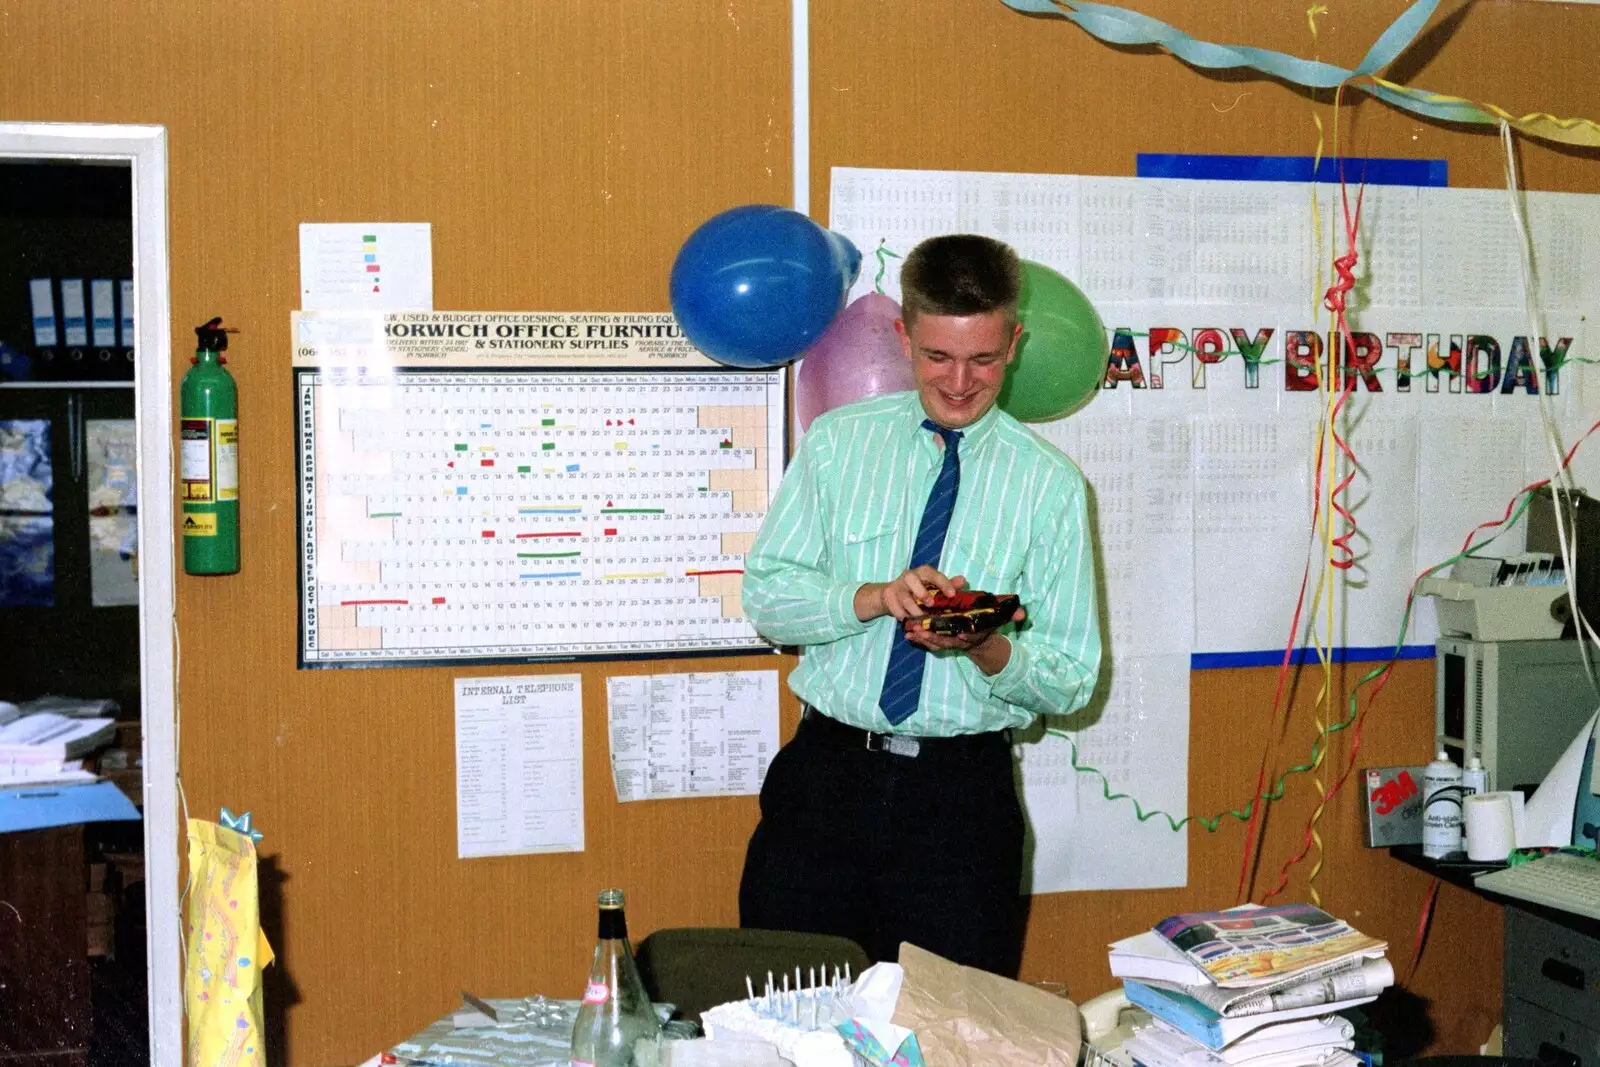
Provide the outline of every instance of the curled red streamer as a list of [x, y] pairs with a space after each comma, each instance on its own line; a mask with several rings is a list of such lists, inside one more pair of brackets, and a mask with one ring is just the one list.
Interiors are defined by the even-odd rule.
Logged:
[[[1245, 842], [1236, 894], [1236, 903], [1243, 903], [1253, 882], [1250, 871], [1259, 833], [1264, 834], [1264, 799], [1262, 795], [1277, 721], [1293, 649], [1296, 642], [1309, 574], [1309, 557], [1295, 606], [1288, 642], [1280, 668], [1269, 726], [1269, 734], [1264, 746]], [[1334, 261], [1336, 277], [1324, 295], [1324, 305], [1335, 314], [1344, 342], [1349, 344], [1349, 332], [1344, 313], [1347, 294], [1355, 287], [1354, 269], [1359, 259], [1355, 242], [1364, 187], [1359, 193], [1354, 217], [1350, 213], [1341, 164], [1341, 191], [1348, 251]], [[1345, 387], [1333, 409], [1333, 441], [1349, 460], [1350, 473], [1336, 485], [1330, 485], [1329, 503], [1332, 509], [1342, 516], [1349, 530], [1331, 544], [1343, 552], [1343, 558], [1330, 558], [1330, 563], [1343, 570], [1353, 565], [1354, 555], [1347, 542], [1357, 533], [1354, 517], [1337, 499], [1353, 481], [1355, 474], [1355, 456], [1337, 432], [1337, 415], [1354, 385], [1354, 375], [1346, 375]], [[1320, 515], [1322, 480], [1323, 440], [1319, 437], [1316, 457], [1312, 525], [1313, 537]], [[1330, 367], [1336, 365], [1330, 352]], [[1283, 889], [1281, 882], [1273, 894]]]
[[[1289, 631], [1289, 636], [1279, 670], [1268, 729], [1265, 739], [1248, 823], [1235, 903], [1244, 904], [1254, 883], [1250, 876], [1258, 831], [1264, 834], [1264, 814], [1267, 798], [1264, 792], [1268, 766], [1277, 734], [1278, 713], [1282, 705], [1289, 668], [1298, 632], [1308, 584], [1311, 559], [1309, 550]], [[1313, 538], [1320, 517], [1322, 441], [1319, 435], [1315, 468], [1314, 507], [1310, 525]]]
[[1342, 520], [1343, 532], [1331, 539], [1329, 563], [1343, 571], [1352, 568], [1355, 562], [1355, 553], [1350, 543], [1359, 531], [1354, 514], [1345, 506], [1346, 494], [1357, 473], [1356, 455], [1339, 433], [1339, 414], [1355, 387], [1356, 375], [1345, 368], [1345, 359], [1355, 349], [1346, 316], [1347, 297], [1355, 284], [1354, 272], [1359, 258], [1356, 241], [1365, 186], [1359, 188], [1355, 211], [1351, 212], [1341, 163], [1340, 182], [1347, 251], [1333, 261], [1335, 278], [1325, 294], [1324, 305], [1335, 317], [1338, 350], [1330, 354], [1329, 365], [1331, 371], [1343, 378], [1339, 396], [1332, 409], [1330, 430], [1337, 451], [1345, 456], [1348, 468], [1346, 475], [1330, 488], [1330, 509]]
[[[1341, 775], [1324, 794], [1323, 803], [1329, 802], [1341, 789], [1355, 768], [1366, 718], [1392, 675], [1397, 659], [1393, 657], [1376, 677], [1376, 685], [1366, 705], [1361, 711], [1353, 728], [1351, 749]], [[1473, 539], [1479, 532], [1499, 527], [1510, 521], [1518, 501], [1525, 495], [1549, 485], [1553, 478], [1544, 478], [1529, 484], [1516, 494], [1508, 504], [1501, 518], [1480, 523], [1468, 532], [1459, 555], [1466, 555], [1473, 547]], [[1300, 850], [1283, 865], [1277, 885], [1263, 897], [1263, 901], [1270, 900], [1286, 888], [1290, 870], [1307, 856], [1312, 843], [1312, 824], [1308, 821]], [[1600, 421], [1596, 421], [1564, 454], [1557, 472], [1567, 469], [1581, 444], [1600, 429]], [[1423, 571], [1413, 581], [1405, 603], [1405, 614], [1408, 618], [1421, 580], [1441, 568], [1443, 564]]]
[[[1333, 260], [1335, 276], [1324, 296], [1324, 305], [1335, 317], [1339, 349], [1329, 353], [1329, 373], [1341, 376], [1340, 391], [1330, 413], [1330, 433], [1336, 449], [1347, 459], [1348, 472], [1335, 484], [1330, 484], [1329, 495], [1330, 512], [1343, 520], [1344, 532], [1330, 540], [1330, 566], [1347, 571], [1355, 564], [1355, 554], [1349, 543], [1359, 531], [1354, 515], [1345, 505], [1344, 498], [1357, 473], [1356, 455], [1339, 433], [1339, 414], [1355, 387], [1355, 375], [1346, 370], [1344, 356], [1354, 348], [1346, 316], [1347, 298], [1355, 285], [1355, 269], [1359, 259], [1356, 241], [1365, 186], [1359, 187], [1355, 211], [1351, 211], [1341, 160], [1340, 171], [1341, 204], [1347, 251]], [[1289, 872], [1308, 852], [1313, 840], [1314, 825], [1328, 800], [1343, 782], [1342, 776], [1339, 783], [1324, 794], [1306, 825], [1303, 848], [1281, 868], [1279, 883], [1262, 898], [1269, 901], [1286, 887]], [[1320, 504], [1321, 453], [1319, 444], [1316, 499]], [[1353, 745], [1359, 750], [1359, 722]], [[1328, 389], [1335, 389], [1335, 382], [1329, 381]]]

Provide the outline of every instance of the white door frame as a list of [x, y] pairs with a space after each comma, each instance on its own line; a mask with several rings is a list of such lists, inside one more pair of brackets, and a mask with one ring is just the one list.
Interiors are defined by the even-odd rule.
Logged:
[[0, 123], [0, 159], [97, 160], [129, 163], [133, 174], [133, 277], [136, 302], [135, 394], [137, 419], [138, 566], [148, 981], [151, 1064], [155, 1067], [180, 1064], [182, 1054], [183, 999], [181, 969], [178, 796], [174, 508], [166, 128], [152, 125]]

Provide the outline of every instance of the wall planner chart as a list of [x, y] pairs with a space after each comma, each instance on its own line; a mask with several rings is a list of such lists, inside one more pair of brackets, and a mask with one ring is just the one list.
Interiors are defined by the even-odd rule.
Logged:
[[[1078, 412], [1031, 427], [1079, 465], [1092, 490], [1106, 664], [1090, 707], [1050, 724], [1063, 731], [1017, 747], [1032, 840], [1031, 891], [1179, 887], [1187, 881], [1187, 838], [1158, 817], [1139, 822], [1129, 802], [1106, 800], [1106, 790], [1131, 794], [1148, 809], [1187, 812], [1190, 667], [1280, 663], [1308, 554], [1323, 550], [1309, 539], [1319, 422], [1329, 403], [1317, 380], [1327, 351], [1338, 353], [1351, 394], [1341, 413], [1340, 432], [1355, 454], [1355, 479], [1342, 499], [1357, 522], [1352, 565], [1337, 582], [1335, 631], [1320, 637], [1353, 657], [1386, 659], [1399, 643], [1426, 647], [1438, 634], [1431, 598], [1420, 598], [1402, 634], [1407, 594], [1417, 573], [1452, 556], [1476, 524], [1499, 518], [1518, 489], [1555, 469], [1540, 410], [1545, 407], [1569, 448], [1596, 418], [1595, 334], [1588, 321], [1600, 301], [1600, 197], [1526, 192], [1544, 327], [1534, 339], [1525, 313], [1516, 231], [1503, 190], [1373, 185], [1362, 194], [1350, 344], [1341, 349], [1322, 301], [1334, 256], [1346, 251], [1338, 187], [1325, 184], [834, 168], [830, 226], [869, 254], [882, 243], [902, 257], [922, 238], [949, 232], [991, 233], [1077, 282], [1100, 312], [1110, 350], [1101, 389]], [[1600, 440], [1590, 440], [1573, 463], [1578, 484], [1600, 492]], [[898, 299], [900, 259], [886, 257], [883, 288]], [[1307, 611], [1293, 640], [1302, 646], [1327, 613]], [[871, 291], [878, 271], [864, 268], [851, 296]], [[1072, 751], [1107, 778], [1072, 771]], [[1487, 554], [1520, 550], [1510, 535]]]
[[[1326, 184], [834, 168], [831, 227], [869, 252], [882, 242], [902, 257], [922, 238], [948, 232], [990, 233], [1078, 283], [1100, 313], [1111, 347], [1102, 389], [1066, 419], [1032, 426], [1080, 465], [1093, 490], [1113, 654], [1194, 653], [1198, 665], [1278, 664], [1287, 643], [1308, 545], [1319, 421], [1329, 402], [1318, 386], [1327, 352], [1341, 347], [1322, 301], [1334, 256], [1347, 251], [1339, 187]], [[1542, 328], [1531, 338], [1513, 219], [1504, 190], [1370, 185], [1361, 198], [1350, 341], [1340, 358], [1351, 392], [1339, 428], [1355, 455], [1355, 480], [1342, 499], [1357, 523], [1353, 566], [1339, 582], [1337, 630], [1323, 638], [1360, 658], [1387, 658], [1397, 644], [1429, 646], [1438, 634], [1432, 599], [1421, 597], [1401, 635], [1407, 593], [1416, 574], [1456, 554], [1476, 524], [1499, 518], [1521, 487], [1552, 474], [1556, 464], [1540, 411], [1548, 412], [1568, 448], [1594, 423], [1600, 379], [1592, 317], [1600, 302], [1600, 198], [1596, 196], [1532, 191], [1523, 195], [1537, 275]], [[1591, 440], [1574, 461], [1576, 484], [1600, 493], [1600, 440]], [[897, 299], [899, 259], [889, 258], [883, 286]], [[851, 297], [871, 291], [876, 271], [864, 268]], [[1506, 537], [1489, 554], [1519, 551], [1515, 537]]]
[[299, 656], [302, 667], [376, 666], [721, 653], [770, 649], [744, 616], [739, 601], [744, 559], [779, 484], [785, 452], [785, 374], [780, 370], [733, 370], [713, 363], [690, 347], [668, 314], [473, 313], [421, 312], [359, 315], [305, 312], [294, 317], [301, 582]]

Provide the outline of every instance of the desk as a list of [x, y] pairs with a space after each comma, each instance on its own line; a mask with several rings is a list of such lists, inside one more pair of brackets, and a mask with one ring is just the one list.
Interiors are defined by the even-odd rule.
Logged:
[[83, 825], [0, 834], [0, 940], [0, 1065], [27, 1063], [32, 1067], [82, 1067], [87, 1063], [90, 1034], [90, 969], [87, 954], [88, 932], [87, 884]]
[[[486, 998], [501, 1019], [497, 1026], [456, 1029], [453, 1024], [454, 1010], [413, 1036], [388, 1050], [400, 1063], [414, 1067], [457, 1067], [461, 1065], [488, 1067], [570, 1067], [572, 1032], [580, 1002], [540, 996], [517, 999]], [[662, 1038], [670, 1040], [696, 1036], [698, 1028], [679, 1020], [667, 1021], [674, 1006], [658, 1003], [653, 1006], [663, 1023]]]
[[1575, 1067], [1600, 1060], [1600, 921], [1521, 899], [1478, 889], [1472, 875], [1504, 865], [1429, 860], [1421, 855], [1420, 846], [1399, 846], [1389, 849], [1392, 857], [1504, 906], [1504, 957], [1502, 1011], [1505, 1056], [1538, 1060], [1553, 1067]]
[[568, 1067], [571, 1061], [571, 1035], [579, 1002], [575, 1000], [554, 1000], [542, 997], [517, 999], [488, 999], [501, 1018], [501, 1026], [455, 1029], [452, 1022], [454, 1010], [409, 1039], [388, 1050], [403, 1064], [428, 1065], [480, 1065], [496, 1067]]

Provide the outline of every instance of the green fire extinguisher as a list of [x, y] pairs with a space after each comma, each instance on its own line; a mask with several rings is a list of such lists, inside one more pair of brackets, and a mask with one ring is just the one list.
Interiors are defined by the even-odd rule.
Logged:
[[185, 572], [192, 575], [227, 575], [240, 570], [237, 391], [232, 375], [224, 368], [228, 337], [218, 317], [195, 329], [199, 341], [192, 366], [182, 379], [180, 399], [180, 468], [181, 524]]

